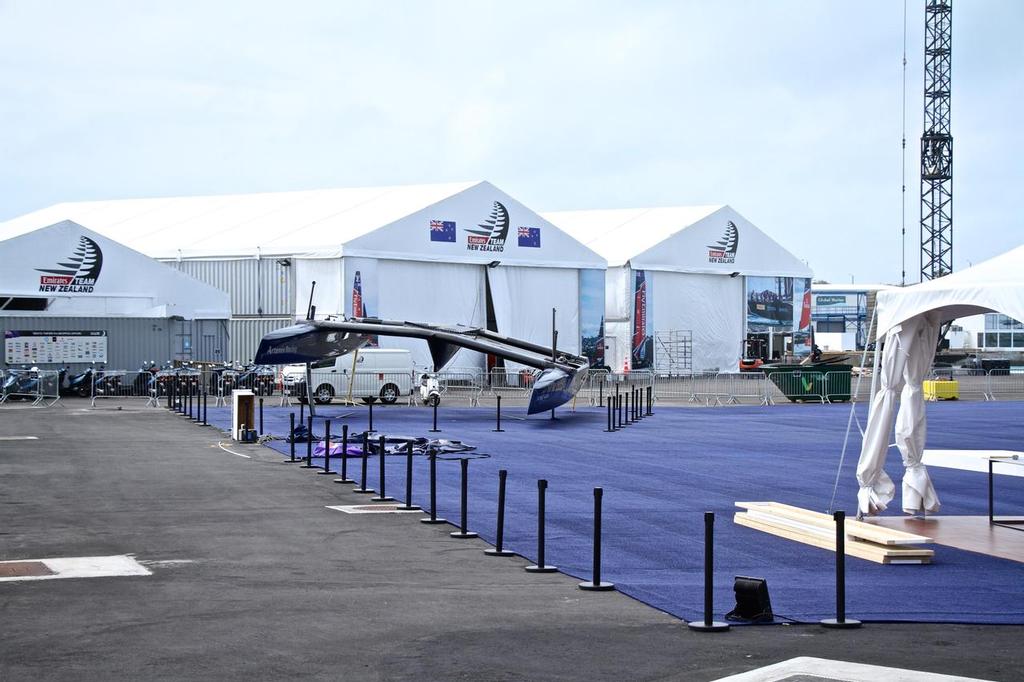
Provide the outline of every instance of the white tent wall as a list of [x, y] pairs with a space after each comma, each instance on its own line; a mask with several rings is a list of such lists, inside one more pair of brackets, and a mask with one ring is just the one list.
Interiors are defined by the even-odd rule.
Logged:
[[632, 283], [632, 271], [629, 265], [612, 267], [607, 268], [605, 298], [606, 304], [605, 309], [606, 321], [622, 322], [630, 320], [632, 315], [633, 298]]
[[[556, 308], [556, 327], [558, 331], [558, 348], [577, 355], [580, 351], [579, 314], [579, 270], [566, 268], [547, 268], [498, 266], [487, 270], [498, 333], [544, 345], [551, 344], [551, 309]], [[505, 368], [515, 371], [522, 367], [516, 363], [507, 362]]]
[[[379, 293], [378, 297], [380, 316], [394, 320], [477, 326], [484, 326], [486, 320], [484, 266], [446, 263], [425, 263], [384, 259], [377, 263]], [[411, 351], [417, 368], [432, 368], [432, 362], [427, 344], [424, 340], [382, 337], [379, 342], [383, 348], [406, 348]], [[461, 348], [446, 367], [453, 372], [463, 369], [482, 370], [485, 366], [483, 354]], [[364, 288], [369, 284], [364, 281]]]
[[613, 371], [617, 372], [621, 371], [631, 351], [630, 344], [630, 336], [631, 324], [629, 320], [605, 323], [605, 332], [606, 364]]
[[744, 314], [745, 292], [742, 278], [719, 275], [697, 274], [655, 271], [653, 275], [653, 310], [655, 331], [688, 330], [692, 332], [692, 368], [694, 372], [715, 371], [729, 372], [736, 371], [741, 341], [744, 334]]
[[[812, 277], [812, 272], [808, 266], [730, 207], [725, 205], [709, 215], [679, 230], [642, 252], [629, 256], [630, 265], [635, 269], [730, 275], [733, 271], [752, 276], [795, 277]], [[711, 246], [722, 240], [730, 224], [735, 226], [737, 238], [735, 253], [725, 257], [712, 257], [709, 252]]]
[[[341, 249], [346, 258], [351, 256], [485, 265], [494, 260], [506, 265], [569, 268], [606, 268], [603, 258], [516, 200], [487, 182], [481, 182], [450, 197], [346, 242]], [[492, 236], [481, 238], [480, 230], [493, 230]], [[498, 236], [501, 227], [506, 227], [503, 238]], [[444, 229], [445, 223], [450, 223], [449, 230]]]
[[605, 305], [605, 363], [613, 371], [621, 371], [631, 352], [631, 338], [633, 307], [633, 273], [631, 268], [627, 265], [609, 267], [606, 272]]
[[294, 258], [296, 284], [295, 295], [295, 317], [299, 319], [306, 318], [312, 282], [316, 282], [313, 302], [316, 307], [316, 317], [321, 319], [329, 315], [343, 315], [346, 309], [346, 299], [343, 272], [343, 258]]
[[0, 242], [0, 258], [5, 265], [0, 271], [0, 295], [51, 298], [54, 302], [48, 310], [35, 312], [35, 316], [107, 316], [162, 317], [177, 316], [187, 319], [227, 319], [230, 315], [230, 300], [227, 293], [199, 281], [74, 222], [66, 220], [61, 222]]
[[920, 457], [925, 444], [926, 428], [924, 404], [920, 396], [921, 384], [932, 362], [940, 324], [962, 317], [987, 312], [1000, 312], [1016, 319], [1024, 319], [1024, 245], [970, 268], [907, 288], [880, 291], [877, 298], [878, 336], [886, 335], [886, 342], [880, 358], [876, 355], [875, 372], [878, 389], [873, 395], [857, 470], [859, 510], [863, 515], [883, 511], [894, 496], [894, 485], [884, 470], [890, 435], [893, 431], [896, 392], [902, 390], [899, 411], [895, 418], [895, 436], [905, 467], [902, 508], [911, 514], [922, 509], [933, 511], [939, 509], [939, 500]]

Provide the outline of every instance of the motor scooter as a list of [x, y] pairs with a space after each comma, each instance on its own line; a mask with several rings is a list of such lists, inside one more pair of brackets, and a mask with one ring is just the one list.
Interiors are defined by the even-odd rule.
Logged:
[[419, 385], [420, 400], [422, 404], [433, 407], [440, 403], [440, 392], [439, 383], [436, 376], [425, 373], [420, 376], [420, 387]]
[[78, 374], [73, 376], [68, 380], [66, 390], [68, 394], [83, 397], [88, 397], [92, 396], [94, 368], [90, 366]]
[[2, 386], [2, 394], [6, 400], [19, 400], [28, 399], [38, 393], [40, 379], [39, 381], [38, 367], [32, 367], [31, 369], [13, 370], [9, 370], [7, 375], [4, 379]]

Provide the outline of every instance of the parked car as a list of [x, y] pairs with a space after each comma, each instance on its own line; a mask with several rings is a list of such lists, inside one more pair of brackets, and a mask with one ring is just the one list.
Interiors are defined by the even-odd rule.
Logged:
[[[400, 396], [412, 394], [414, 366], [411, 353], [407, 350], [395, 349], [365, 349], [312, 364], [311, 370], [314, 402], [318, 404], [329, 404], [334, 397], [350, 397], [368, 402], [378, 399], [385, 404], [394, 404]], [[299, 397], [302, 402], [306, 401], [305, 364], [287, 365], [283, 371], [285, 385], [290, 387], [291, 394]]]

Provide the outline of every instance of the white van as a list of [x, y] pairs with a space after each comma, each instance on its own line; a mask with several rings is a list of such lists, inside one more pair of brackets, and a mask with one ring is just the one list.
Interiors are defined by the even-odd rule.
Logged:
[[[411, 351], [399, 349], [362, 349], [357, 352], [313, 363], [311, 369], [314, 401], [318, 404], [329, 404], [334, 397], [358, 399], [368, 402], [377, 399], [386, 404], [394, 404], [400, 396], [412, 394], [414, 367]], [[293, 396], [298, 396], [303, 403], [306, 399], [305, 376], [305, 364], [287, 365], [283, 371], [284, 384]], [[353, 372], [353, 357], [355, 366]]]

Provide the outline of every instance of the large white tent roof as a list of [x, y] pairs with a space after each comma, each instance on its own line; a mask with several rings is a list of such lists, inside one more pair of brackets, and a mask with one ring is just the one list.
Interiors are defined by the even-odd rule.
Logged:
[[879, 292], [877, 301], [878, 313], [878, 330], [884, 332], [922, 313], [935, 310], [943, 321], [988, 312], [999, 312], [1024, 321], [1024, 244], [1007, 252], [962, 271], [902, 289], [893, 289]]
[[[808, 277], [813, 274], [808, 266], [727, 205], [707, 205], [701, 206], [543, 212], [543, 217], [604, 257], [612, 267], [628, 264], [633, 268], [697, 273]], [[739, 243], [733, 258], [721, 259], [711, 258], [709, 252], [721, 240], [729, 223], [738, 228]]]
[[[187, 319], [228, 319], [232, 313], [228, 294], [72, 221], [66, 220], [0, 242], [0, 262], [6, 264], [0, 270], [0, 297], [17, 297], [48, 298], [50, 303], [45, 311], [31, 313], [35, 316], [109, 317], [115, 316], [164, 318], [177, 315]], [[25, 313], [0, 310], [0, 316], [19, 316]]]
[[465, 182], [444, 184], [351, 188], [252, 194], [117, 200], [61, 203], [0, 223], [0, 240], [8, 239], [63, 220], [72, 220], [153, 258], [254, 256], [258, 252], [264, 255], [291, 255], [302, 252], [335, 249], [350, 241], [482, 183]]

